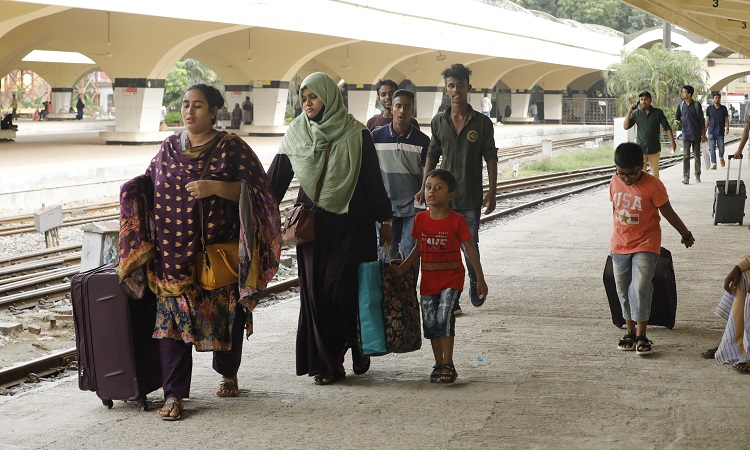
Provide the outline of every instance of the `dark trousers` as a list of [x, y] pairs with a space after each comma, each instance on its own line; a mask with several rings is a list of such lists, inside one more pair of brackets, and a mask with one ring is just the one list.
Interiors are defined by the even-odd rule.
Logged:
[[701, 142], [699, 138], [697, 141], [690, 141], [683, 138], [683, 150], [684, 154], [683, 159], [683, 178], [689, 180], [690, 176], [691, 147], [694, 159], [694, 170], [696, 178], [700, 179], [701, 171]]
[[[160, 350], [164, 398], [176, 397], [181, 399], [189, 397], [192, 372], [192, 353], [193, 345], [180, 340], [164, 338], [159, 340]], [[244, 330], [246, 319], [244, 308], [237, 306], [232, 332], [232, 349], [228, 351], [213, 351], [213, 369], [224, 377], [236, 377], [241, 361], [241, 357], [244, 338]]]

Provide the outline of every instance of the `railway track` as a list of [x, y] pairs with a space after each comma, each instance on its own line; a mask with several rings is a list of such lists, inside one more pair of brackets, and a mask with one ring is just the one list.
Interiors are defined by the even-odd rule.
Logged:
[[[119, 205], [115, 203], [107, 203], [105, 204], [93, 205], [70, 208], [63, 211], [63, 227], [76, 226], [99, 221], [115, 220], [119, 219]], [[26, 233], [35, 232], [33, 214], [23, 214], [14, 216], [5, 217], [0, 219], [0, 236], [7, 236], [19, 233]], [[537, 144], [498, 149], [498, 164], [512, 160], [541, 153], [541, 146]], [[612, 134], [603, 134], [594, 136], [553, 141], [552, 145], [553, 149], [579, 145], [595, 139], [611, 139]], [[295, 183], [289, 187], [292, 197], [282, 202], [282, 208], [293, 205], [296, 194], [292, 193], [300, 187]]]

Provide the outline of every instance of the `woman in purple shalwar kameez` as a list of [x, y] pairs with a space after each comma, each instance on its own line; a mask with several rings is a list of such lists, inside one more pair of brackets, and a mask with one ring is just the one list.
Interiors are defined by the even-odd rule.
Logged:
[[370, 361], [358, 352], [356, 319], [359, 263], [377, 260], [376, 221], [381, 223], [381, 241], [390, 243], [391, 205], [384, 186], [374, 145], [368, 130], [348, 113], [337, 84], [324, 73], [314, 73], [302, 81], [300, 95], [305, 113], [294, 119], [268, 172], [277, 201], [281, 201], [295, 174], [301, 185], [297, 201], [312, 205], [310, 197], [322, 172], [327, 148], [332, 145], [317, 210], [315, 226], [316, 236], [315, 241], [297, 247], [297, 255], [301, 305], [298, 326], [296, 352], [296, 374], [315, 376], [315, 384], [330, 384], [345, 377], [344, 356], [348, 348], [352, 349], [354, 373], [361, 374], [368, 370]]
[[[237, 374], [240, 365], [244, 331], [251, 332], [251, 312], [257, 302], [257, 292], [266, 288], [276, 271], [280, 254], [280, 219], [269, 181], [260, 162], [250, 147], [237, 136], [213, 129], [218, 110], [225, 102], [219, 91], [203, 83], [189, 87], [183, 98], [182, 114], [186, 129], [182, 134], [167, 138], [144, 175], [125, 183], [121, 189], [120, 276], [124, 289], [137, 297], [149, 288], [158, 296], [156, 324], [153, 336], [160, 339], [161, 365], [165, 403], [158, 413], [163, 420], [177, 420], [182, 416], [182, 399], [189, 396], [192, 367], [192, 347], [199, 351], [213, 351], [213, 368], [223, 376], [215, 395], [222, 397], [236, 397], [239, 393]], [[196, 255], [201, 249], [201, 234], [205, 235], [206, 245], [239, 239], [238, 283], [208, 291], [198, 286], [194, 278]], [[204, 164], [210, 164], [203, 177]]]

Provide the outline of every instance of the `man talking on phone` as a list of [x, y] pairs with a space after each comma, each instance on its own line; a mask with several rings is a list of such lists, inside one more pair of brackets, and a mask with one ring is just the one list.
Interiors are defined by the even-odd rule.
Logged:
[[660, 128], [664, 129], [669, 136], [671, 153], [675, 152], [676, 144], [672, 130], [666, 117], [661, 109], [652, 106], [652, 99], [651, 95], [647, 90], [639, 94], [639, 100], [630, 106], [623, 125], [625, 130], [629, 130], [632, 126], [637, 125], [637, 142], [644, 154], [644, 160], [643, 171], [645, 172], [648, 164], [651, 169], [651, 174], [659, 179], [659, 163], [661, 154], [660, 133]]

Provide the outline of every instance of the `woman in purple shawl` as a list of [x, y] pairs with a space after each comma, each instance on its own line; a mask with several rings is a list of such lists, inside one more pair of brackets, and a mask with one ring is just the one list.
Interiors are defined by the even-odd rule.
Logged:
[[[153, 336], [159, 340], [165, 405], [158, 412], [163, 420], [176, 420], [181, 417], [182, 399], [189, 396], [192, 366], [192, 347], [199, 351], [213, 351], [213, 368], [223, 376], [215, 395], [231, 398], [239, 394], [237, 372], [240, 364], [244, 329], [251, 333], [251, 312], [257, 302], [257, 292], [266, 288], [276, 271], [280, 254], [280, 219], [268, 178], [259, 160], [247, 144], [237, 136], [213, 129], [218, 111], [225, 101], [216, 88], [201, 83], [190, 86], [184, 95], [181, 110], [186, 129], [183, 133], [166, 139], [144, 175], [127, 182], [121, 189], [120, 277], [124, 290], [139, 298], [147, 287], [158, 296], [156, 324]], [[201, 251], [201, 234], [208, 245], [239, 239], [239, 274], [237, 283], [209, 291], [199, 287], [194, 278], [197, 254]]]

